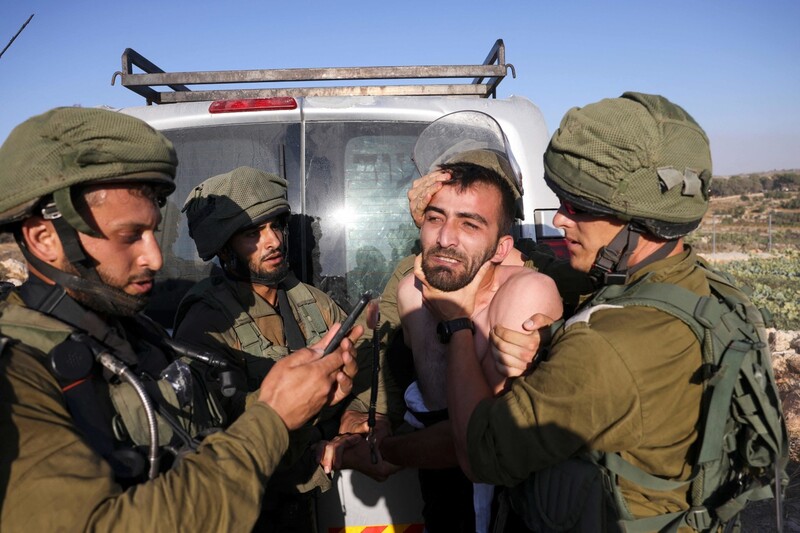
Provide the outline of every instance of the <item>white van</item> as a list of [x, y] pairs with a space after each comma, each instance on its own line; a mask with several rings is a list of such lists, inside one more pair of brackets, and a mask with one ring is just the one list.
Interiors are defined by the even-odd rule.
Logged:
[[[411, 157], [418, 135], [428, 124], [444, 115], [461, 110], [481, 111], [493, 117], [503, 129], [522, 174], [524, 220], [515, 227], [515, 237], [560, 244], [561, 236], [551, 223], [559, 202], [543, 181], [542, 155], [548, 141], [547, 128], [540, 110], [524, 96], [495, 99], [496, 88], [513, 66], [505, 62], [505, 45], [498, 39], [483, 64], [431, 66], [330, 68], [201, 72], [165, 72], [130, 48], [122, 54], [121, 84], [143, 96], [149, 105], [119, 110], [149, 123], [173, 141], [179, 158], [177, 188], [166, 208], [160, 237], [165, 259], [148, 313], [169, 329], [179, 299], [192, 283], [207, 276], [212, 266], [199, 259], [180, 208], [192, 188], [207, 178], [246, 164], [287, 178], [292, 215], [288, 258], [297, 277], [328, 292], [347, 311], [366, 288], [380, 292], [398, 260], [413, 252], [419, 234], [409, 215], [406, 192], [419, 174]], [[390, 525], [397, 532], [420, 522], [420, 504], [415, 473], [408, 470], [379, 485], [358, 474], [337, 477], [337, 489], [325, 494], [319, 510], [321, 531], [344, 527], [353, 532], [364, 526]], [[369, 85], [373, 80], [392, 80], [393, 85]], [[260, 88], [241, 88], [248, 83]]]

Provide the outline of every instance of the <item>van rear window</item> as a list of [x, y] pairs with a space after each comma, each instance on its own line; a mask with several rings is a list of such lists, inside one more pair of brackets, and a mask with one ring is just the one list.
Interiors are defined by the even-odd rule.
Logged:
[[251, 166], [286, 177], [289, 185], [289, 201], [293, 214], [290, 224], [289, 257], [293, 270], [299, 279], [325, 290], [346, 310], [367, 289], [382, 290], [397, 261], [414, 251], [418, 233], [408, 213], [406, 192], [418, 174], [411, 158], [414, 142], [425, 124], [393, 121], [309, 122], [305, 128], [305, 154], [301, 158], [301, 126], [296, 123], [267, 123], [212, 126], [164, 131], [174, 144], [180, 161], [176, 181], [177, 187], [165, 208], [160, 238], [164, 256], [164, 266], [159, 275], [148, 315], [170, 328], [177, 304], [191, 285], [218, 267], [215, 261], [204, 263], [198, 256], [181, 209], [186, 198], [194, 187], [211, 176], [229, 171], [239, 166]]

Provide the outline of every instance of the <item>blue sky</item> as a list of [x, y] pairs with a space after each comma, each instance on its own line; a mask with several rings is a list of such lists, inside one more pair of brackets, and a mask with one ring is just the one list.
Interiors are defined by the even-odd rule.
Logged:
[[800, 2], [792, 0], [768, 1], [573, 1], [551, 2], [528, 0], [328, 1], [305, 0], [246, 2], [142, 0], [128, 3], [120, 1], [0, 0], [0, 48], [4, 47], [31, 14], [34, 18], [0, 59], [0, 140], [4, 140], [15, 125], [35, 114], [60, 105], [125, 107], [144, 103], [141, 98], [120, 86], [110, 86], [112, 74], [120, 68], [120, 55], [127, 46], [135, 49], [163, 68], [170, 71], [347, 66], [481, 63], [497, 37], [506, 41], [506, 60], [516, 67], [517, 79], [506, 78], [498, 90], [498, 98], [514, 94], [529, 97], [542, 111], [552, 134], [565, 110], [630, 90], [663, 94], [689, 111], [710, 135], [716, 175], [800, 167]]

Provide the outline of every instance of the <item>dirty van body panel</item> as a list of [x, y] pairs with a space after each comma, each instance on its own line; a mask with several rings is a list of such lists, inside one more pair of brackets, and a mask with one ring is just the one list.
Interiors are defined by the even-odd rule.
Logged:
[[[366, 288], [381, 292], [397, 261], [416, 250], [418, 234], [408, 212], [406, 192], [419, 175], [411, 158], [416, 138], [429, 123], [446, 114], [461, 110], [483, 111], [496, 119], [504, 131], [523, 175], [525, 219], [515, 227], [516, 236], [538, 240], [543, 236], [558, 235], [551, 221], [559, 202], [543, 182], [542, 156], [549, 138], [540, 110], [526, 98], [483, 99], [464, 97], [297, 97], [297, 109], [216, 114], [208, 113], [210, 101], [124, 109], [120, 111], [141, 118], [164, 133], [174, 143], [179, 159], [175, 193], [169, 198], [159, 236], [165, 264], [158, 276], [148, 314], [169, 328], [180, 298], [192, 284], [219, 267], [215, 261], [200, 261], [180, 208], [194, 187], [208, 178], [245, 164], [286, 177], [292, 216], [289, 228], [289, 260], [297, 278], [327, 291], [346, 311]], [[320, 531], [345, 526], [371, 526], [420, 524], [422, 507], [416, 470], [408, 469], [379, 484], [360, 474], [348, 471], [337, 473], [335, 488], [321, 496], [318, 504]]]

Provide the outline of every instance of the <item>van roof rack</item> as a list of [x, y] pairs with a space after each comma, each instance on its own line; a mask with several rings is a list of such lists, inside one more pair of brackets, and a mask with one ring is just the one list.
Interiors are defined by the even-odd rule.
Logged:
[[[229, 99], [264, 98], [279, 96], [457, 96], [496, 97], [496, 88], [511, 68], [512, 78], [515, 74], [514, 66], [505, 62], [505, 47], [502, 39], [498, 39], [481, 65], [453, 65], [303, 68], [184, 72], [166, 72], [131, 48], [126, 49], [122, 55], [122, 71], [113, 73], [111, 85], [119, 74], [123, 86], [144, 97], [149, 105]], [[422, 80], [431, 79], [448, 80], [474, 78], [454, 83], [393, 85], [364, 85], [202, 90], [191, 90], [188, 85], [244, 84], [248, 83], [307, 82], [346, 80]], [[172, 90], [158, 91], [153, 87], [165, 86]], [[144, 72], [134, 73], [134, 66]]]

